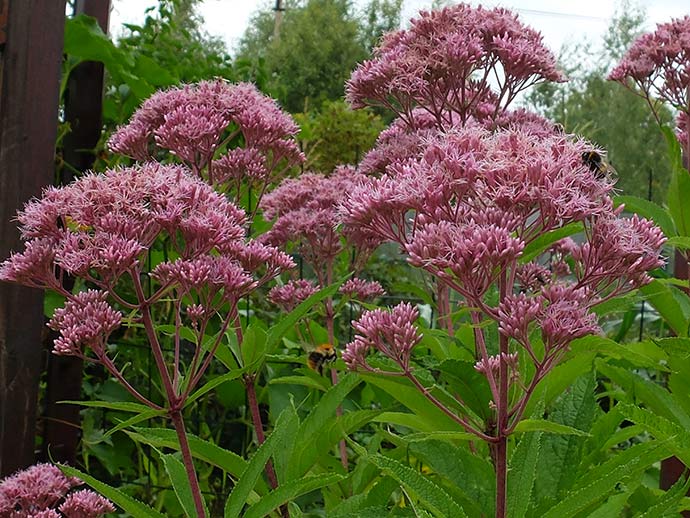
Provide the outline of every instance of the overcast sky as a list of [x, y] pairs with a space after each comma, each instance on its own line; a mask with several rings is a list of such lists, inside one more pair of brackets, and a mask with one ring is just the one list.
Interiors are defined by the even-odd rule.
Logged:
[[[618, 3], [614, 0], [491, 0], [482, 2], [469, 2], [475, 5], [480, 3], [486, 6], [500, 6], [516, 10], [524, 22], [540, 31], [549, 47], [557, 53], [563, 43], [571, 43], [586, 40], [595, 43], [599, 42]], [[231, 51], [242, 35], [252, 14], [259, 8], [276, 5], [274, 0], [204, 0], [200, 8], [200, 13], [206, 21], [206, 28], [209, 33], [223, 38]], [[113, 10], [111, 14], [111, 33], [117, 35], [121, 30], [122, 23], [141, 23], [144, 17], [145, 8], [157, 5], [156, 0], [112, 0]], [[650, 30], [657, 23], [667, 21], [672, 18], [690, 14], [690, 0], [643, 0], [637, 2], [646, 9]], [[403, 17], [405, 21], [416, 14], [418, 10], [429, 7], [431, 0], [404, 0]], [[366, 0], [355, 0], [356, 5], [366, 4]]]

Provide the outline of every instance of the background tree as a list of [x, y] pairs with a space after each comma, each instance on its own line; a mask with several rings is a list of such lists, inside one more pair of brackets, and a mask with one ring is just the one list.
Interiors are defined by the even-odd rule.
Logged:
[[311, 169], [328, 174], [339, 164], [357, 164], [363, 156], [374, 144], [378, 135], [385, 127], [382, 118], [369, 110], [351, 110], [343, 100], [324, 102], [319, 112], [297, 114], [296, 118], [300, 128], [299, 140], [307, 158], [304, 169]]
[[308, 0], [287, 2], [278, 38], [274, 34], [274, 13], [268, 5], [253, 17], [239, 45], [238, 60], [254, 63], [255, 69], [263, 63], [267, 73], [267, 91], [279, 100], [282, 106], [291, 112], [307, 111], [312, 107], [318, 107], [326, 100], [335, 100], [343, 96], [345, 83], [355, 65], [368, 57], [371, 47], [384, 32], [396, 28], [400, 19], [401, 0], [372, 0], [364, 9], [363, 13], [357, 12], [350, 0]]
[[[607, 159], [615, 168], [619, 176], [617, 188], [626, 194], [647, 198], [651, 193], [652, 200], [659, 201], [664, 197], [670, 176], [670, 168], [666, 154], [666, 143], [644, 100], [632, 95], [619, 85], [606, 80], [607, 73], [634, 39], [642, 32], [645, 16], [643, 9], [626, 1], [621, 4], [608, 29], [602, 50], [598, 54], [588, 45], [561, 49], [561, 59], [571, 80], [565, 84], [547, 84], [539, 86], [527, 97], [533, 108], [563, 125], [568, 132], [577, 133], [607, 150]], [[672, 121], [672, 114], [667, 110], [662, 113], [662, 119]]]

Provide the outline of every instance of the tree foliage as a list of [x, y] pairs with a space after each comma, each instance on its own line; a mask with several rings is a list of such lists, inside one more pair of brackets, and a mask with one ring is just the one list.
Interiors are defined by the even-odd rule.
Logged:
[[364, 14], [356, 12], [350, 0], [308, 0], [286, 2], [280, 28], [276, 30], [275, 13], [268, 9], [258, 12], [253, 18], [240, 43], [237, 59], [248, 61], [257, 65], [263, 63], [268, 74], [267, 90], [279, 100], [284, 107], [292, 112], [307, 111], [310, 107], [319, 106], [325, 100], [334, 100], [342, 97], [344, 84], [357, 63], [367, 58], [372, 45], [377, 42], [381, 34], [399, 25], [400, 0], [374, 0], [365, 7]]

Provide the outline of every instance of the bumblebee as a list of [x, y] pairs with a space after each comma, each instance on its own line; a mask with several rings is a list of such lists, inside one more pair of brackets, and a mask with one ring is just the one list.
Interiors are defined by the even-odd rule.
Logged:
[[307, 361], [308, 367], [320, 374], [318, 375], [323, 375], [324, 366], [335, 361], [337, 358], [337, 352], [331, 344], [325, 343], [327, 344], [321, 344], [309, 353]]
[[613, 168], [604, 158], [601, 154], [594, 150], [582, 152], [582, 161], [595, 175], [597, 179], [612, 181], [616, 179], [617, 175], [616, 171]]

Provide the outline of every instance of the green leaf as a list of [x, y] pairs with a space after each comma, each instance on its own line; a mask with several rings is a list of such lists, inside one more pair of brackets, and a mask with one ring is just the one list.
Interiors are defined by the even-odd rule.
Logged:
[[321, 380], [306, 376], [297, 376], [293, 375], [291, 376], [285, 376], [271, 379], [269, 383], [272, 384], [280, 384], [299, 385], [314, 389], [321, 391], [325, 391], [328, 389], [325, 377]]
[[632, 446], [613, 457], [601, 465], [594, 468], [585, 473], [576, 486], [544, 514], [542, 518], [568, 518], [573, 517], [594, 503], [605, 498], [618, 484], [631, 478], [639, 476], [648, 467], [669, 455], [668, 450], [665, 445], [658, 441], [652, 441]]
[[292, 454], [291, 461], [287, 463], [287, 480], [295, 479], [302, 476], [314, 462], [316, 452], [313, 451], [313, 444], [321, 433], [327, 422], [336, 414], [336, 410], [345, 398], [362, 380], [354, 373], [348, 373], [339, 379], [338, 383], [331, 387], [321, 398], [301, 424], [297, 433], [299, 441], [294, 447]]
[[452, 359], [441, 362], [438, 368], [442, 375], [442, 379], [448, 382], [453, 392], [457, 392], [461, 399], [467, 406], [471, 410], [476, 414], [485, 418], [489, 417], [490, 413], [490, 408], [489, 404], [492, 399], [491, 390], [486, 377], [477, 371], [474, 367], [474, 362], [457, 360]]
[[526, 245], [519, 259], [521, 263], [529, 262], [541, 254], [554, 243], [562, 239], [582, 231], [584, 226], [579, 222], [574, 222], [566, 225], [562, 227], [542, 234]]
[[[239, 478], [240, 474], [246, 469], [247, 463], [243, 458], [231, 451], [225, 449], [191, 434], [187, 435], [193, 457], [206, 462], [228, 473], [235, 478]], [[134, 431], [125, 431], [132, 439], [143, 444], [147, 444], [157, 448], [167, 447], [179, 451], [179, 443], [175, 430], [159, 428], [134, 428]], [[266, 486], [260, 480], [256, 490], [261, 494], [266, 493]]]
[[422, 419], [421, 426], [429, 427], [433, 430], [444, 431], [457, 431], [461, 426], [435, 406], [406, 379], [381, 376], [373, 374], [363, 373], [359, 375], [370, 384], [382, 389]]
[[166, 518], [163, 514], [159, 513], [147, 505], [127, 495], [119, 490], [97, 480], [86, 473], [69, 466], [63, 465], [58, 465], [62, 472], [69, 476], [76, 477], [88, 485], [97, 492], [110, 500], [124, 511], [129, 514], [138, 518]]
[[681, 476], [676, 483], [659, 497], [653, 505], [641, 513], [635, 514], [635, 518], [649, 518], [674, 517], [678, 516], [680, 504], [686, 495], [690, 484], [690, 479], [686, 479]]
[[569, 435], [557, 435], [551, 434], [543, 436], [537, 470], [541, 475], [535, 482], [534, 499], [542, 509], [549, 506], [571, 487], [576, 478], [586, 440], [583, 436], [590, 436], [585, 432], [591, 429], [598, 406], [595, 399], [596, 377], [592, 371], [578, 378], [558, 399], [549, 411], [550, 422], [578, 430], [579, 434]]
[[495, 498], [495, 481], [494, 470], [491, 464], [479, 455], [472, 454], [467, 447], [459, 447], [449, 442], [435, 439], [411, 442], [409, 448], [411, 454], [421, 459], [437, 473], [447, 479], [452, 487], [456, 488], [466, 502], [462, 502], [463, 506], [471, 516], [484, 514], [490, 516], [494, 514]]
[[279, 416], [273, 431], [254, 454], [232, 490], [225, 504], [224, 513], [225, 518], [233, 518], [241, 516], [241, 512], [252, 490], [261, 476], [267, 463], [274, 452], [277, 446], [288, 432], [296, 427], [299, 421], [294, 407], [289, 406]]
[[[187, 517], [192, 518], [198, 516], [196, 510], [191, 488], [184, 465], [173, 455], [160, 455], [172, 484], [174, 491]], [[208, 511], [204, 502], [205, 514], [208, 517]]]
[[667, 441], [669, 447], [673, 449], [674, 455], [681, 459], [686, 466], [690, 464], [690, 433], [684, 428], [679, 425], [649, 411], [630, 404], [620, 403], [615, 407], [625, 418], [634, 423], [641, 426], [657, 439]]
[[676, 235], [675, 225], [671, 216], [667, 210], [653, 202], [639, 197], [626, 195], [624, 196], [617, 196], [614, 201], [615, 207], [625, 204], [625, 211], [637, 214], [645, 218], [653, 221], [656, 225], [660, 227], [664, 234], [668, 237]]
[[189, 406], [193, 402], [213, 389], [226, 382], [236, 379], [246, 372], [247, 369], [243, 368], [241, 369], [234, 369], [230, 372], [213, 378], [198, 389], [189, 396], [185, 403], [185, 407]]
[[541, 443], [542, 432], [533, 432], [523, 435], [513, 452], [510, 459], [508, 471], [507, 508], [509, 518], [521, 518], [525, 517], [531, 498], [532, 491], [537, 474], [536, 470]]
[[625, 505], [630, 496], [630, 492], [620, 494], [609, 497], [605, 503], [588, 514], [588, 518], [608, 518], [622, 516]]
[[684, 411], [682, 407], [668, 391], [661, 386], [645, 379], [638, 375], [625, 369], [613, 366], [598, 360], [597, 365], [598, 370], [621, 387], [637, 401], [641, 401], [652, 411], [656, 414], [664, 417], [669, 421], [677, 423], [686, 429], [690, 429], [690, 416]]
[[670, 213], [680, 236], [690, 236], [690, 206], [687, 202], [690, 197], [690, 175], [687, 170], [683, 167], [681, 150], [680, 145], [674, 133], [669, 127], [662, 128], [669, 147], [669, 153], [671, 165], [671, 181], [669, 185], [667, 201]]
[[130, 402], [91, 401], [66, 400], [58, 402], [62, 404], [73, 404], [88, 407], [103, 408], [111, 410], [126, 412], [130, 412], [139, 414], [151, 411], [150, 407], [143, 404]]
[[286, 333], [301, 319], [308, 314], [311, 309], [318, 303], [325, 299], [334, 295], [346, 279], [345, 277], [337, 282], [316, 292], [299, 304], [296, 308], [286, 315], [276, 324], [269, 329], [266, 341], [266, 349], [268, 353], [273, 353], [275, 348]]
[[245, 518], [261, 518], [267, 515], [284, 504], [302, 495], [326, 486], [336, 484], [345, 478], [341, 475], [335, 474], [321, 475], [310, 476], [280, 484], [279, 487], [272, 491], [246, 510], [242, 516]]
[[391, 458], [378, 454], [368, 454], [361, 448], [359, 451], [364, 452], [364, 457], [383, 472], [397, 481], [422, 502], [424, 506], [437, 516], [444, 518], [449, 517], [457, 518], [468, 517], [463, 509], [440, 487], [420, 473]]
[[131, 426], [140, 422], [160, 416], [166, 415], [166, 410], [156, 410], [152, 409], [141, 413], [121, 422], [111, 429], [106, 432], [104, 438], [108, 437], [116, 432]]
[[668, 238], [666, 244], [678, 249], [682, 249], [685, 250], [690, 249], [690, 237], [684, 236], [676, 236]]
[[563, 435], [589, 436], [588, 433], [573, 427], [550, 421], [538, 419], [526, 419], [519, 422], [515, 429], [515, 433], [534, 432], [544, 432]]
[[688, 305], [688, 296], [676, 288], [665, 284], [657, 280], [653, 280], [652, 282], [638, 289], [659, 313], [672, 330], [679, 336], [683, 337], [688, 336], [688, 315], [685, 309]]

